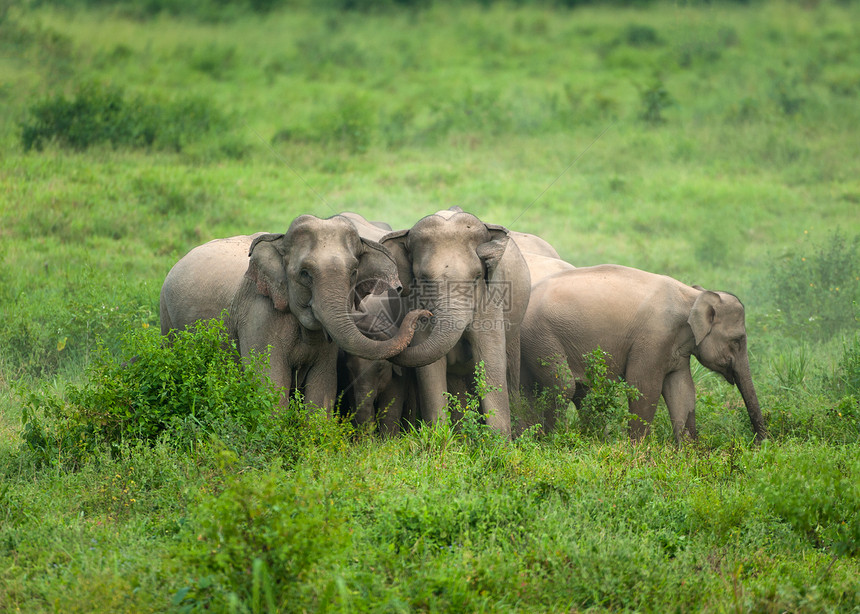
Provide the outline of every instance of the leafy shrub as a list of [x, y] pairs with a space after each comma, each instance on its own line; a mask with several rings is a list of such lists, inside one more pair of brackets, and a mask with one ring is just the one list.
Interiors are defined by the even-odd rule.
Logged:
[[608, 376], [607, 360], [611, 356], [599, 347], [585, 355], [585, 381], [588, 391], [578, 412], [580, 429], [586, 435], [595, 436], [603, 440], [626, 436], [628, 424], [631, 415], [629, 411], [629, 401], [637, 399], [640, 395], [637, 389], [620, 378], [613, 379]]
[[45, 144], [53, 141], [64, 147], [80, 151], [105, 142], [115, 147], [152, 148], [180, 151], [188, 142], [225, 124], [224, 119], [205, 99], [187, 99], [168, 102], [151, 101], [141, 97], [127, 98], [121, 88], [92, 82], [80, 86], [71, 99], [60, 93], [32, 105], [29, 110], [30, 117], [20, 123], [21, 142], [25, 150], [41, 150]]
[[81, 386], [68, 386], [64, 399], [43, 390], [26, 391], [23, 415], [25, 445], [43, 462], [52, 462], [65, 457], [74, 465], [88, 456], [91, 451], [104, 442], [115, 447], [123, 440], [153, 441], [167, 432], [179, 446], [189, 446], [198, 439], [232, 424], [250, 432], [258, 428], [278, 402], [278, 393], [263, 374], [264, 356], [255, 356], [246, 368], [241, 366], [237, 349], [228, 342], [225, 325], [217, 320], [199, 324], [195, 330], [178, 333], [170, 346], [153, 328], [132, 331], [123, 338], [123, 354], [130, 359], [122, 362], [103, 348], [87, 372], [87, 382]]
[[188, 572], [195, 582], [176, 593], [172, 602], [189, 610], [197, 607], [224, 611], [229, 603], [232, 611], [303, 611], [296, 603], [301, 597], [302, 582], [327, 559], [348, 546], [348, 537], [342, 516], [333, 505], [324, 486], [317, 482], [289, 475], [277, 467], [266, 472], [254, 471], [231, 477], [224, 491], [217, 495], [205, 497], [191, 513], [183, 544], [187, 549], [180, 555], [189, 565]]
[[858, 316], [857, 305], [860, 301], [860, 234], [848, 239], [837, 231], [818, 247], [804, 241], [799, 249], [795, 249], [772, 261], [760, 283], [764, 291], [761, 302], [771, 308], [763, 324], [793, 338], [814, 341], [828, 340], [839, 332], [856, 326]]
[[651, 26], [639, 24], [629, 24], [625, 30], [624, 39], [627, 44], [636, 47], [644, 47], [661, 44], [660, 38], [655, 28]]
[[640, 119], [651, 124], [661, 124], [666, 121], [663, 112], [675, 103], [661, 79], [655, 79], [650, 85], [645, 88], [640, 90]]

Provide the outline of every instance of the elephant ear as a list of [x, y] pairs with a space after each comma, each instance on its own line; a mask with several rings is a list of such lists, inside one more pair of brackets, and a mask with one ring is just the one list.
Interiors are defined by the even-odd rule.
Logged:
[[716, 316], [717, 308], [723, 299], [715, 292], [705, 290], [699, 296], [694, 303], [688, 318], [688, 322], [693, 332], [697, 347], [702, 341], [711, 331]]
[[401, 293], [404, 296], [408, 296], [410, 292], [413, 281], [412, 270], [412, 260], [407, 245], [407, 241], [409, 234], [409, 228], [388, 233], [380, 239], [380, 244], [387, 249], [396, 263], [398, 276], [403, 289]]
[[246, 272], [246, 276], [255, 282], [258, 293], [271, 298], [275, 308], [281, 311], [288, 311], [289, 306], [285, 254], [285, 248], [283, 244], [284, 234], [265, 234], [255, 239], [249, 250], [249, 266]]
[[399, 292], [401, 288], [397, 262], [389, 249], [377, 242], [369, 239], [361, 238], [362, 248], [358, 271], [358, 285], [354, 288], [358, 299], [370, 294], [379, 294], [390, 288]]
[[491, 238], [488, 242], [482, 244], [477, 247], [476, 251], [478, 255], [485, 264], [487, 271], [487, 277], [489, 277], [495, 269], [507, 249], [510, 239], [508, 229], [502, 226], [491, 224], [485, 224]]

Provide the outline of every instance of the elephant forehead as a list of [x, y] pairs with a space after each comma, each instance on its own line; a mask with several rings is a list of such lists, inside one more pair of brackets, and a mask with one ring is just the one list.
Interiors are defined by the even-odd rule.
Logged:
[[444, 242], [452, 245], [456, 244], [474, 247], [489, 240], [489, 232], [481, 221], [473, 215], [464, 213], [459, 213], [448, 219], [438, 215], [433, 215], [423, 218], [416, 223], [410, 231], [408, 241], [410, 249], [419, 248], [426, 243], [440, 243]]
[[[339, 253], [346, 252], [357, 254], [360, 250], [360, 238], [356, 229], [346, 219], [334, 220], [336, 219], [322, 220], [315, 218], [300, 224], [293, 224], [288, 232], [288, 241], [293, 248], [300, 250], [305, 249], [310, 251]], [[312, 218], [312, 216], [301, 216], [307, 218]]]
[[452, 238], [445, 238], [431, 244], [425, 242], [424, 246], [413, 252], [413, 269], [416, 274], [420, 272], [433, 277], [458, 272], [467, 273], [476, 273], [482, 270], [482, 263], [476, 252], [476, 246], [463, 241]]

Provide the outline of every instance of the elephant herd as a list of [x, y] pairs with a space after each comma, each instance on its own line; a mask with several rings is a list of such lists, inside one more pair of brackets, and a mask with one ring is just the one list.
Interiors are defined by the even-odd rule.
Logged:
[[[677, 440], [695, 436], [695, 390], [690, 368], [691, 355], [740, 389], [757, 441], [767, 436], [747, 357], [743, 306], [735, 296], [684, 284], [671, 278], [617, 265], [578, 268], [562, 260], [551, 245], [539, 237], [485, 222], [455, 206], [422, 218], [409, 229], [397, 230], [349, 211], [326, 219], [303, 214], [282, 234], [261, 233], [214, 240], [191, 250], [168, 272], [160, 296], [161, 331], [165, 335], [226, 313], [228, 332], [242, 356], [270, 350], [270, 374], [273, 384], [287, 391], [300, 390], [308, 403], [331, 412], [338, 406], [360, 424], [376, 422], [383, 433], [396, 434], [404, 421], [435, 422], [445, 415], [449, 395], [462, 399], [474, 389], [475, 366], [482, 361], [487, 389], [479, 406], [487, 424], [509, 438], [511, 434], [511, 399], [524, 395], [523, 403], [534, 404], [536, 390], [559, 387], [558, 373], [565, 373], [569, 401], [579, 404], [585, 395], [583, 355], [599, 346], [608, 353], [608, 370], [637, 388], [641, 396], [630, 402], [630, 435], [637, 439], [645, 434], [663, 395]], [[551, 428], [555, 415], [546, 415], [544, 425]]]

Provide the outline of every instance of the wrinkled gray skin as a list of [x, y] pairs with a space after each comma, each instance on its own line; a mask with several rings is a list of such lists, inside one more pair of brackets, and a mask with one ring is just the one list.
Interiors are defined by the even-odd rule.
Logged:
[[535, 284], [522, 328], [522, 382], [528, 394], [536, 385], [552, 389], [560, 382], [555, 375], [567, 365], [574, 379], [564, 383], [573, 394], [569, 399], [578, 403], [586, 391], [574, 383], [584, 377], [583, 355], [599, 346], [611, 355], [608, 365], [612, 375], [620, 375], [643, 395], [629, 404], [630, 412], [639, 418], [630, 420], [630, 436], [637, 440], [647, 433], [661, 395], [665, 398], [676, 439], [680, 442], [687, 434], [695, 439], [695, 389], [690, 368], [690, 356], [694, 355], [706, 367], [722, 375], [729, 383], [737, 386], [744, 400], [758, 442], [767, 436], [750, 371], [743, 306], [734, 295], [688, 286], [672, 278], [616, 265], [599, 265], [556, 274]]
[[519, 391], [520, 324], [529, 300], [530, 281], [528, 268], [519, 249], [504, 227], [482, 223], [475, 215], [448, 209], [422, 218], [411, 229], [389, 233], [381, 241], [394, 255], [404, 287], [403, 296], [434, 314], [429, 325], [417, 331], [413, 345], [389, 360], [403, 367], [414, 367], [422, 417], [425, 421], [434, 422], [442, 417], [446, 403], [445, 392], [463, 394], [472, 378], [477, 361], [484, 361], [487, 385], [492, 389], [480, 404], [487, 424], [510, 437], [510, 408], [509, 391]]
[[418, 312], [407, 314], [402, 327], [391, 339], [380, 341], [367, 339], [357, 327], [352, 316], [354, 306], [362, 295], [381, 286], [399, 288], [396, 265], [389, 252], [377, 243], [361, 239], [350, 220], [337, 216], [324, 220], [306, 214], [294, 220], [286, 234], [259, 234], [212, 241], [189, 252], [168, 274], [161, 293], [162, 333], [186, 327], [200, 319], [219, 316], [224, 308], [228, 308], [228, 331], [237, 342], [242, 356], [264, 351], [271, 345], [270, 375], [274, 384], [289, 390], [301, 388], [307, 401], [320, 407], [331, 408], [336, 395], [336, 366], [338, 346], [351, 353], [379, 361], [399, 353], [410, 341], [418, 318], [429, 314]]
[[[338, 357], [338, 394], [341, 399], [340, 409], [343, 414], [351, 417], [356, 424], [364, 424], [376, 421], [382, 434], [397, 434], [400, 429], [400, 420], [406, 394], [406, 371], [386, 360], [371, 360], [341, 351]], [[379, 340], [389, 339], [396, 334], [402, 322], [402, 316], [407, 312], [399, 313], [401, 306], [398, 292], [392, 288], [376, 294], [369, 294], [362, 299], [353, 315], [357, 326], [369, 338]], [[351, 212], [344, 212], [339, 215], [351, 220], [362, 238], [377, 241], [392, 229], [389, 224], [377, 221], [369, 221], [359, 214]], [[395, 323], [391, 318], [391, 303], [396, 303], [399, 317]]]

